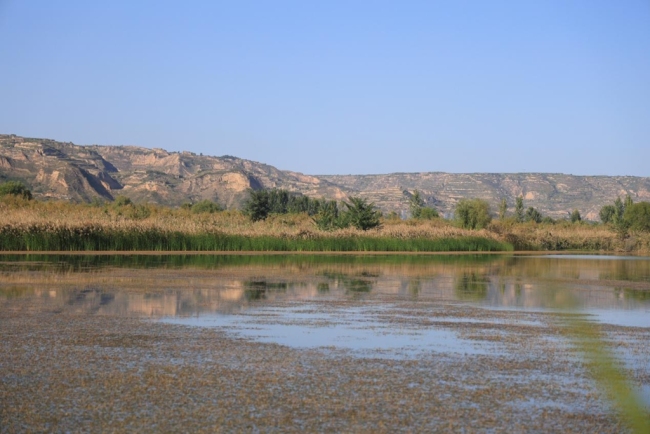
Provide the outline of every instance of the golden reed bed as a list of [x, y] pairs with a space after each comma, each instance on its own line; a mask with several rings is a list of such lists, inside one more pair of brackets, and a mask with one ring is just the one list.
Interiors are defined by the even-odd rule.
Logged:
[[485, 229], [476, 231], [457, 227], [453, 222], [441, 219], [429, 220], [397, 220], [385, 219], [380, 228], [367, 231], [350, 228], [327, 231], [319, 230], [309, 216], [303, 214], [285, 215], [274, 215], [263, 221], [253, 222], [238, 211], [197, 214], [187, 209], [162, 207], [154, 205], [134, 205], [115, 207], [110, 205], [96, 206], [63, 202], [42, 202], [5, 198], [0, 203], [0, 228], [20, 230], [36, 226], [46, 230], [65, 227], [74, 229], [95, 228], [139, 232], [145, 232], [151, 230], [176, 231], [188, 234], [217, 233], [250, 237], [266, 236], [292, 239], [365, 237], [403, 239], [431, 239], [477, 237], [513, 244], [516, 250], [580, 250], [637, 253], [642, 254], [650, 252], [650, 233], [630, 233], [624, 240], [611, 228], [603, 224], [561, 222], [553, 224], [519, 223], [495, 220]]

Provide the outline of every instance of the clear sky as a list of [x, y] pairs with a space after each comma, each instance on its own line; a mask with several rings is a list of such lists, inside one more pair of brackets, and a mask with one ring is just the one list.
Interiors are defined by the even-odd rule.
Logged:
[[0, 0], [0, 132], [86, 144], [136, 145], [216, 155], [232, 155], [310, 174], [357, 174], [434, 171], [459, 172], [557, 172], [587, 175], [650, 175], [650, 0], [380, 1], [280, 1], [104, 1]]

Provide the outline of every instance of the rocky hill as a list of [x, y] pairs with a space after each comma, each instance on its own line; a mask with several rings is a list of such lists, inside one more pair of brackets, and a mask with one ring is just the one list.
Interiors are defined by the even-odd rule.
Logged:
[[247, 189], [282, 188], [314, 197], [323, 197], [340, 200], [350, 196], [362, 196], [370, 199], [384, 211], [407, 212], [409, 195], [416, 189], [420, 190], [429, 204], [449, 216], [460, 198], [476, 197], [488, 200], [495, 210], [500, 199], [505, 197], [511, 208], [516, 196], [523, 195], [526, 206], [536, 206], [543, 214], [558, 218], [565, 218], [571, 210], [578, 209], [585, 218], [596, 220], [601, 207], [618, 197], [630, 194], [635, 201], [650, 200], [650, 178], [636, 177], [582, 176], [535, 173], [499, 174], [401, 173], [381, 175], [312, 176], [278, 169], [271, 166], [230, 156], [219, 157], [198, 155], [191, 152], [168, 152], [162, 149], [151, 149], [129, 146], [82, 146], [46, 139], [25, 138], [12, 135], [0, 135], [0, 181], [14, 179], [26, 182], [37, 198], [79, 201], [111, 200], [118, 195], [124, 195], [135, 201], [144, 201], [175, 206], [208, 198], [231, 208], [239, 206], [245, 197]]

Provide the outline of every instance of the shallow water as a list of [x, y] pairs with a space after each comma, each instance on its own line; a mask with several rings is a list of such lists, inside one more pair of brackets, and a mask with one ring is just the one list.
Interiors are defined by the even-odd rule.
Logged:
[[[492, 327], [514, 322], [520, 326], [545, 323], [549, 319], [543, 315], [570, 311], [586, 314], [591, 321], [627, 327], [650, 328], [650, 258], [588, 255], [517, 256], [513, 255], [417, 256], [96, 256], [0, 256], [0, 300], [9, 300], [12, 296], [33, 298], [45, 308], [105, 315], [150, 317], [168, 323], [221, 328], [236, 336], [301, 348], [331, 347], [354, 350], [359, 354], [387, 353], [391, 350], [403, 357], [412, 357], [425, 351], [482, 354], [502, 351], [493, 342], [481, 344], [461, 337], [453, 325], [472, 323]], [[503, 312], [519, 312], [533, 316], [511, 318]], [[457, 307], [481, 309], [458, 313]], [[395, 327], [395, 321], [400, 316], [408, 318]]]
[[[105, 385], [120, 378], [123, 370], [134, 369], [133, 383], [156, 361], [156, 375], [172, 384], [191, 368], [205, 373], [199, 378], [221, 378], [234, 370], [257, 369], [284, 375], [284, 382], [302, 378], [295, 369], [319, 384], [333, 380], [332, 391], [348, 397], [351, 371], [358, 368], [379, 388], [395, 379], [396, 398], [419, 406], [424, 395], [453, 400], [448, 421], [443, 415], [408, 422], [441, 429], [452, 423], [482, 428], [488, 423], [505, 430], [511, 419], [531, 419], [544, 431], [583, 430], [607, 424], [616, 433], [617, 423], [608, 419], [605, 403], [595, 398], [594, 389], [563, 329], [562, 318], [573, 314], [602, 326], [603, 336], [645, 402], [650, 407], [650, 258], [610, 256], [523, 256], [505, 255], [417, 256], [302, 256], [294, 255], [250, 256], [170, 255], [72, 256], [60, 255], [0, 256], [0, 315], [17, 325], [12, 329], [0, 320], [0, 331], [7, 339], [5, 356], [23, 353], [26, 361], [40, 354], [62, 366], [59, 376], [91, 366], [90, 378], [104, 371], [115, 375]], [[6, 395], [22, 406], [40, 402], [24, 388], [37, 377], [21, 366], [6, 365], [13, 373], [4, 379], [0, 373], [0, 389], [14, 383], [16, 388]], [[239, 413], [252, 398], [247, 395], [227, 398], [210, 397], [215, 406], [206, 416], [222, 408], [244, 420], [251, 417]], [[292, 415], [304, 405], [289, 398], [314, 392], [312, 386], [297, 385], [272, 399], [288, 399], [286, 415]], [[330, 419], [344, 425], [321, 425], [307, 415], [303, 421], [318, 430], [349, 426], [355, 419]], [[134, 427], [101, 411], [95, 420], [108, 421], [99, 428]], [[55, 331], [38, 330], [36, 325], [21, 326], [21, 318], [52, 322]], [[164, 405], [138, 407], [142, 420], [151, 420]], [[457, 415], [470, 408], [481, 409], [478, 425]], [[252, 394], [268, 391], [267, 377], [250, 384]], [[34, 389], [39, 395], [56, 376], [45, 371], [44, 383]], [[136, 404], [145, 398], [140, 386], [130, 390]], [[84, 327], [96, 328], [91, 341], [78, 332]], [[334, 406], [331, 414], [341, 414], [337, 399], [320, 403]], [[19, 416], [12, 416], [16, 426], [32, 426]], [[201, 345], [184, 343], [203, 337], [206, 331], [219, 335], [206, 335]], [[297, 360], [291, 369], [274, 358]], [[160, 423], [178, 422], [180, 416], [164, 416]], [[237, 376], [225, 386], [236, 387], [243, 378]], [[163, 338], [172, 331], [180, 337], [170, 342]], [[63, 391], [78, 377], [64, 378]], [[208, 429], [213, 421], [197, 423], [196, 428]], [[66, 425], [52, 425], [74, 430], [80, 421]], [[250, 425], [234, 425], [234, 430], [250, 430]], [[74, 395], [71, 402], [83, 401], [87, 395]], [[212, 351], [209, 342], [224, 338]], [[320, 378], [326, 366], [330, 377]], [[276, 417], [270, 409], [265, 417]], [[33, 346], [23, 344], [35, 338]], [[362, 430], [371, 426], [368, 418]], [[205, 395], [216, 389], [205, 388]]]
[[[375, 318], [364, 309], [352, 308], [324, 309], [320, 306], [307, 304], [299, 307], [282, 307], [251, 309], [244, 315], [207, 315], [192, 317], [178, 317], [162, 319], [166, 323], [206, 327], [217, 327], [225, 329], [239, 337], [252, 338], [261, 342], [274, 343], [296, 348], [322, 348], [333, 347], [341, 349], [353, 350], [356, 355], [362, 356], [400, 358], [410, 358], [417, 357], [428, 351], [447, 353], [472, 354], [489, 354], [494, 344], [483, 344], [459, 338], [455, 332], [439, 327], [423, 327], [415, 325], [402, 325], [397, 327], [393, 324]], [[463, 321], [448, 316], [447, 321]]]
[[595, 321], [639, 327], [650, 327], [650, 258], [588, 255], [517, 256], [513, 255], [421, 256], [212, 256], [207, 255], [189, 256], [128, 256], [0, 255], [0, 298], [7, 299], [13, 296], [36, 297], [46, 306], [115, 315], [133, 315], [168, 317], [238, 312], [280, 301], [288, 301], [370, 299], [389, 296], [415, 302], [437, 300], [497, 310], [508, 309], [535, 312], [570, 308], [593, 314]]

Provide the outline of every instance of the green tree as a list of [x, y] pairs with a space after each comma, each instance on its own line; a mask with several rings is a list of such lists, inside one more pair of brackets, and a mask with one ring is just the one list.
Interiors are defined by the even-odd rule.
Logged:
[[312, 219], [319, 230], [331, 230], [343, 227], [344, 223], [340, 215], [338, 205], [336, 201], [328, 201], [323, 204], [320, 210]]
[[26, 188], [24, 184], [18, 181], [7, 181], [7, 182], [0, 184], [0, 196], [5, 196], [10, 195], [20, 197], [27, 200], [32, 200], [32, 194], [30, 190]]
[[519, 195], [516, 199], [515, 210], [515, 218], [517, 222], [523, 222], [524, 220], [524, 208], [523, 197]]
[[615, 212], [612, 218], [612, 223], [616, 224], [623, 221], [623, 217], [625, 209], [625, 206], [619, 196], [617, 198], [614, 203]]
[[491, 222], [490, 209], [487, 201], [480, 199], [461, 199], [458, 203], [455, 210], [455, 218], [459, 225], [468, 229], [479, 229], [484, 228]]
[[499, 218], [500, 220], [504, 220], [507, 214], [507, 203], [506, 198], [502, 198], [499, 204]]
[[288, 191], [280, 189], [272, 189], [270, 190], [265, 190], [267, 194], [269, 206], [269, 213], [278, 214], [284, 214], [288, 212], [288, 207], [290, 199], [290, 194]]
[[646, 202], [639, 202], [639, 203], [628, 205], [625, 210], [624, 219], [630, 229], [640, 231], [650, 231], [650, 203]]
[[541, 223], [543, 218], [542, 214], [535, 208], [533, 207], [529, 207], [526, 212], [525, 219], [525, 221], [532, 221], [536, 223]]
[[410, 198], [409, 202], [409, 206], [412, 218], [416, 219], [420, 219], [429, 220], [439, 217], [438, 211], [433, 208], [425, 207], [425, 202], [418, 190], [415, 190]]
[[582, 219], [580, 213], [577, 209], [574, 209], [572, 213], [571, 211], [570, 217], [570, 221], [573, 223], [580, 222]]
[[244, 213], [248, 215], [255, 221], [264, 219], [270, 214], [305, 213], [311, 216], [318, 214], [321, 208], [326, 201], [322, 199], [313, 199], [296, 192], [291, 192], [281, 189], [271, 189], [267, 190], [258, 190], [249, 192], [249, 197], [242, 209]]
[[380, 226], [381, 211], [377, 210], [373, 203], [368, 203], [366, 199], [355, 197], [350, 197], [348, 202], [343, 201], [343, 203], [347, 209], [345, 219], [350, 224], [356, 228], [365, 231]]
[[605, 224], [613, 222], [614, 216], [616, 212], [616, 209], [614, 205], [606, 205], [601, 208], [599, 215], [601, 222]]
[[410, 198], [409, 203], [409, 208], [411, 213], [411, 217], [416, 219], [420, 217], [421, 212], [425, 205], [425, 203], [419, 191], [416, 189]]
[[[623, 240], [628, 236], [629, 223], [624, 219], [625, 205], [619, 196], [614, 203], [614, 214], [612, 215], [611, 222], [619, 238]], [[626, 202], [628, 201], [626, 197]]]
[[271, 211], [271, 205], [268, 190], [250, 190], [249, 192], [249, 197], [244, 204], [242, 210], [244, 214], [248, 216], [253, 221], [265, 220]]

